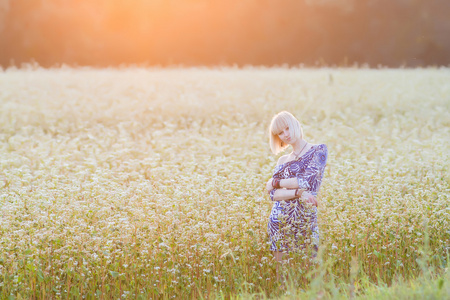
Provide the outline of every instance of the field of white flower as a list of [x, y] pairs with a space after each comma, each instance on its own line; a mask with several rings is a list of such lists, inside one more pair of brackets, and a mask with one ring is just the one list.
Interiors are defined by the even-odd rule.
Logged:
[[[309, 290], [311, 279], [319, 277], [325, 282], [335, 281], [350, 282], [350, 289], [340, 291], [348, 296], [364, 294], [363, 282], [388, 285], [397, 278], [414, 278], [430, 268], [437, 277], [447, 269], [450, 243], [450, 69], [387, 70], [349, 69], [147, 69], [137, 68], [93, 70], [64, 68], [50, 70], [30, 68], [0, 70], [0, 298], [22, 299], [115, 298], [164, 298], [233, 297], [240, 294], [275, 297], [284, 291], [276, 281], [276, 265], [268, 249], [266, 229], [272, 203], [263, 189], [278, 159], [270, 153], [267, 130], [271, 117], [281, 110], [291, 111], [303, 123], [306, 140], [312, 143], [326, 143], [329, 151], [328, 162], [320, 193], [319, 222], [321, 237], [319, 275], [306, 276], [299, 259], [291, 279], [299, 289]], [[329, 297], [334, 296], [324, 286], [319, 295]]]

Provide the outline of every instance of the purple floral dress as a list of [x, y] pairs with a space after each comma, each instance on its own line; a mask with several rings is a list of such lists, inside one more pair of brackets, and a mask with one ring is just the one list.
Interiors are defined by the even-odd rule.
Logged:
[[[286, 201], [274, 201], [268, 224], [268, 233], [271, 244], [270, 251], [277, 251], [288, 252], [297, 249], [305, 249], [307, 245], [311, 245], [316, 252], [318, 248], [319, 238], [319, 229], [317, 223], [317, 208], [304, 204], [302, 199], [297, 199]], [[314, 145], [304, 154], [296, 160], [277, 166], [274, 171], [273, 178], [287, 179], [290, 178], [297, 178], [299, 187], [305, 189], [310, 193], [317, 197], [327, 161], [327, 147], [324, 143], [319, 145]], [[275, 189], [270, 192], [270, 197], [272, 201]]]

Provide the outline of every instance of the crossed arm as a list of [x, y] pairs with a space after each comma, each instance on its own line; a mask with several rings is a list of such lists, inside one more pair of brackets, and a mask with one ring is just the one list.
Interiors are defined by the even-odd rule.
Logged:
[[[295, 196], [296, 191], [299, 187], [297, 178], [291, 178], [287, 179], [280, 179], [280, 188], [275, 190], [273, 194], [273, 200], [278, 201], [289, 200], [299, 198]], [[304, 202], [317, 206], [318, 204], [316, 197], [307, 191], [303, 191], [302, 196], [306, 198]], [[266, 190], [270, 193], [274, 188], [272, 184], [273, 178], [270, 178], [266, 184]]]

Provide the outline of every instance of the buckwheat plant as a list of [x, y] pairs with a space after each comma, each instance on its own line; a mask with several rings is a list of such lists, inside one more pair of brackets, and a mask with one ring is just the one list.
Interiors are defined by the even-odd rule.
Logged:
[[[326, 171], [319, 196], [320, 260], [316, 265], [328, 265], [324, 279], [339, 278], [356, 282], [362, 273], [373, 283], [389, 283], [396, 278], [414, 278], [430, 267], [438, 274], [446, 269], [450, 240], [450, 73], [448, 69], [395, 70], [274, 68], [220, 69], [153, 69], [135, 68], [109, 69], [69, 68], [47, 69], [26, 67], [19, 69], [10, 68], [0, 72], [0, 298], [35, 299], [119, 299], [225, 298], [242, 293], [260, 293], [266, 297], [274, 297], [283, 292], [281, 283], [276, 281], [276, 266], [267, 242], [267, 221], [272, 204], [264, 190], [265, 182], [270, 178], [277, 159], [269, 151], [267, 130], [271, 117], [281, 110], [291, 111], [302, 122], [307, 142], [327, 144], [329, 153]], [[311, 282], [304, 259], [294, 257], [293, 272], [298, 287], [307, 290]], [[358, 273], [351, 274], [352, 264], [358, 266]]]

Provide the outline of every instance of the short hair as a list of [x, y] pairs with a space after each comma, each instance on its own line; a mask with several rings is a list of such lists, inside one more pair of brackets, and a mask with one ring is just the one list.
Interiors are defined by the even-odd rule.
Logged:
[[284, 144], [277, 135], [284, 129], [288, 126], [292, 135], [293, 133], [293, 137], [303, 139], [303, 131], [299, 121], [290, 113], [286, 111], [282, 111], [274, 116], [272, 119], [269, 130], [270, 142], [270, 147], [273, 153], [277, 154], [287, 148], [289, 144]]

